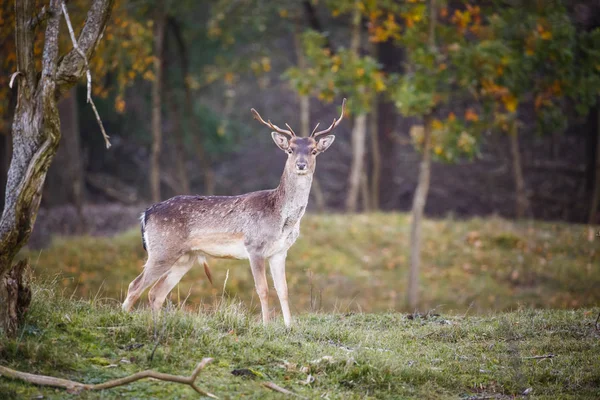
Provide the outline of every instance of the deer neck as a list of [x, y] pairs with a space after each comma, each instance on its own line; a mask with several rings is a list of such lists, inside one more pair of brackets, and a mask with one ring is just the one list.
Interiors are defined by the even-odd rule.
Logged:
[[297, 174], [289, 168], [285, 168], [279, 185], [275, 190], [277, 195], [277, 201], [282, 213], [282, 217], [286, 218], [289, 214], [296, 213], [298, 209], [304, 210], [308, 202], [312, 181], [312, 172], [305, 175], [299, 175]]

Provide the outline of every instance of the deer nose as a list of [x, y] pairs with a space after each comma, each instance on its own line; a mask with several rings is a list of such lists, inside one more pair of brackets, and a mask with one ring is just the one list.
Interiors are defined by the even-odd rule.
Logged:
[[307, 168], [307, 164], [303, 162], [299, 162], [297, 163], [296, 164], [296, 165], [299, 171], [300, 170], [306, 170]]

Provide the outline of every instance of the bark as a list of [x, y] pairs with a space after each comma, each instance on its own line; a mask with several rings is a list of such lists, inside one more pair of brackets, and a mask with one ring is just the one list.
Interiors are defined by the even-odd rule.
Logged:
[[411, 211], [412, 215], [410, 235], [410, 264], [408, 288], [408, 304], [412, 311], [418, 306], [419, 300], [419, 279], [421, 255], [421, 241], [422, 221], [430, 183], [431, 155], [431, 124], [433, 117], [430, 115], [424, 118], [424, 138], [422, 158], [420, 164], [418, 182], [414, 197]]
[[511, 153], [513, 166], [512, 166], [515, 185], [515, 210], [517, 219], [523, 218], [529, 210], [529, 202], [526, 191], [526, 186], [523, 174], [520, 151], [519, 147], [518, 130], [517, 122], [515, 121], [512, 125], [509, 135]]
[[588, 219], [589, 224], [600, 223], [598, 216], [598, 213], [600, 205], [600, 106], [595, 111], [597, 120], [596, 131], [596, 138], [595, 165], [595, 169], [594, 173], [595, 177], [593, 188], [592, 195], [589, 218]]
[[[364, 163], [366, 143], [367, 117], [366, 113], [360, 113], [355, 118], [352, 133], [352, 161], [349, 178], [348, 191], [346, 202], [346, 210], [349, 212], [355, 212], [357, 209], [360, 190], [361, 180]], [[361, 14], [357, 1], [352, 20], [353, 28], [350, 48], [356, 57], [359, 57], [361, 33]]]
[[363, 113], [356, 116], [354, 122], [354, 126], [352, 132], [352, 160], [351, 169], [349, 177], [349, 186], [346, 201], [346, 210], [349, 212], [356, 212], [358, 203], [362, 173], [363, 169], [365, 152], [366, 130], [367, 115]]
[[176, 40], [180, 57], [181, 69], [184, 81], [185, 101], [185, 112], [187, 116], [188, 128], [191, 133], [196, 158], [199, 159], [203, 171], [204, 179], [204, 193], [208, 195], [215, 194], [215, 185], [214, 172], [212, 168], [211, 162], [204, 146], [204, 136], [196, 121], [193, 106], [191, 89], [189, 85], [188, 78], [189, 64], [188, 49], [184, 40], [178, 23], [172, 16], [168, 21], [172, 32]]
[[378, 122], [378, 97], [380, 96], [374, 95], [373, 108], [369, 120], [369, 130], [371, 146], [371, 159], [372, 161], [370, 195], [370, 204], [371, 210], [379, 210], [380, 204], [380, 199], [379, 195], [380, 191], [381, 169], [381, 154], [379, 145]]
[[[0, 223], [0, 332], [10, 335], [15, 333], [19, 318], [9, 309], [9, 304], [19, 304], [20, 300], [27, 297], [23, 276], [24, 267], [11, 268], [14, 257], [27, 242], [33, 228], [40, 202], [43, 186], [49, 166], [56, 152], [60, 138], [60, 124], [57, 101], [61, 94], [69, 90], [84, 73], [84, 61], [73, 49], [58, 62], [58, 45], [59, 23], [62, 16], [59, 0], [51, 0], [48, 6], [49, 16], [46, 23], [42, 56], [42, 69], [40, 75], [36, 72], [33, 54], [34, 32], [28, 22], [34, 13], [35, 4], [34, 0], [15, 0], [15, 16], [17, 69], [21, 74], [17, 77], [18, 93], [12, 128], [13, 151], [8, 175], [4, 209]], [[101, 36], [113, 5], [113, 0], [95, 0], [90, 7], [85, 24], [78, 39], [80, 48], [86, 55], [91, 56]], [[10, 281], [17, 281], [17, 293]]]
[[166, 20], [163, 0], [159, 0], [155, 6], [154, 57], [154, 67], [155, 77], [152, 86], [152, 142], [150, 166], [150, 182], [152, 201], [157, 202], [161, 201], [160, 178], [160, 158], [162, 147], [162, 110], [163, 72], [164, 42], [165, 37], [164, 33]]

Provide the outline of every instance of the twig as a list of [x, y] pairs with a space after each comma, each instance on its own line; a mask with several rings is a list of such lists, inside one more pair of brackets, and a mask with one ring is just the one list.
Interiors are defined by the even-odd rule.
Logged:
[[38, 26], [37, 25], [46, 20], [50, 15], [46, 6], [44, 5], [38, 14], [29, 21], [29, 29], [34, 29]]
[[84, 390], [102, 390], [124, 385], [146, 378], [152, 378], [164, 381], [186, 384], [190, 386], [201, 395], [213, 398], [217, 398], [216, 396], [199, 388], [195, 383], [195, 381], [201, 370], [213, 360], [212, 358], [204, 358], [196, 367], [189, 377], [162, 373], [151, 370], [146, 370], [124, 377], [97, 384], [86, 384], [66, 379], [28, 373], [14, 370], [0, 365], [0, 376], [4, 376], [8, 378], [21, 380], [35, 385], [56, 387], [65, 389], [69, 392], [78, 393]]
[[597, 317], [595, 322], [595, 326], [596, 330], [600, 331], [600, 311]]
[[306, 397], [304, 397], [284, 388], [279, 386], [272, 382], [267, 381], [262, 383], [262, 385], [274, 391], [293, 396], [301, 398], [306, 399]]
[[20, 71], [16, 71], [11, 75], [9, 83], [9, 88], [12, 89], [13, 87], [14, 82], [15, 78], [19, 75], [23, 75], [24, 74]]
[[526, 357], [522, 357], [522, 359], [548, 359], [556, 357], [556, 355], [552, 354], [546, 354], [548, 355], [536, 356]]
[[105, 143], [107, 149], [111, 147], [111, 144], [109, 140], [109, 136], [107, 135], [100, 117], [92, 98], [92, 79], [88, 61], [86, 56], [83, 52], [78, 45], [64, 0], [60, 2], [61, 4], [62, 11], [66, 21], [73, 46], [77, 53], [81, 56], [84, 61], [85, 66], [86, 70], [87, 84], [87, 102], [91, 105], [95, 115], [97, 121], [100, 127]]

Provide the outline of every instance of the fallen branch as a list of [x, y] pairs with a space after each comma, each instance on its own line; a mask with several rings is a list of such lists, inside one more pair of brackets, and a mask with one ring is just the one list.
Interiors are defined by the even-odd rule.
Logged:
[[557, 356], [553, 354], [549, 354], [547, 355], [536, 356], [526, 357], [522, 357], [522, 359], [548, 359], [556, 357]]
[[262, 383], [262, 385], [274, 391], [293, 396], [301, 398], [306, 399], [306, 397], [301, 396], [291, 391], [279, 386], [272, 382], [267, 381]]
[[190, 386], [201, 395], [213, 398], [217, 398], [216, 396], [199, 388], [195, 383], [195, 381], [201, 370], [213, 360], [212, 358], [204, 358], [197, 366], [189, 377], [162, 373], [151, 370], [146, 370], [124, 377], [97, 384], [85, 384], [78, 382], [65, 379], [28, 373], [14, 370], [0, 365], [0, 375], [12, 379], [16, 379], [40, 386], [48, 386], [66, 389], [69, 393], [78, 393], [84, 390], [102, 390], [124, 385], [146, 378], [152, 378], [164, 381], [185, 384]]
[[105, 143], [107, 149], [111, 147], [111, 144], [109, 140], [109, 136], [107, 135], [100, 117], [92, 98], [92, 79], [88, 61], [86, 56], [84, 52], [79, 48], [70, 19], [64, 0], [61, 3], [62, 11], [66, 21], [73, 46], [77, 53], [81, 56], [84, 61], [85, 66], [86, 70], [87, 82], [87, 102], [91, 105], [95, 115], [97, 121], [100, 127]]

